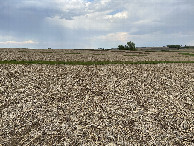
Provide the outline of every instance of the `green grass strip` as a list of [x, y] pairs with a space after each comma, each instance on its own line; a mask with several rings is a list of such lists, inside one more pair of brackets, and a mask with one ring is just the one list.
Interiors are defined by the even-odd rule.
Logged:
[[146, 55], [122, 55], [125, 56], [148, 56]]
[[179, 54], [191, 56], [194, 56], [194, 54], [186, 53], [179, 53]]
[[0, 64], [47, 64], [54, 65], [58, 64], [75, 65], [98, 65], [115, 64], [153, 64], [170, 63], [194, 63], [194, 61], [140, 61], [136, 62], [128, 61], [21, 61], [11, 60], [9, 61], [0, 61]]
[[158, 52], [160, 51], [149, 50], [145, 50], [145, 52]]
[[55, 53], [53, 52], [39, 52], [42, 53]]
[[91, 54], [94, 55], [106, 55], [104, 54]]
[[66, 54], [82, 54], [80, 53], [63, 53]]
[[180, 52], [182, 51], [174, 50], [161, 50], [161, 52]]

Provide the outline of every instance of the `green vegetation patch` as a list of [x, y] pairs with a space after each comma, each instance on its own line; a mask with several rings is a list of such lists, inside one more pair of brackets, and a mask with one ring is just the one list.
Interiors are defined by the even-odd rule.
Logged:
[[157, 52], [159, 51], [151, 50], [145, 50], [145, 52]]
[[166, 50], [160, 50], [163, 52], [170, 52], [172, 51]]
[[146, 55], [122, 55], [125, 56], [148, 56]]
[[42, 53], [54, 53], [52, 52], [39, 52]]
[[80, 53], [64, 53], [67, 54], [82, 54]]
[[191, 56], [194, 56], [194, 54], [188, 53], [179, 53], [179, 54]]
[[136, 62], [128, 61], [21, 61], [11, 60], [9, 61], [0, 61], [0, 64], [47, 64], [54, 65], [59, 64], [76, 65], [98, 65], [115, 64], [153, 64], [170, 63], [194, 63], [194, 61], [140, 61]]
[[115, 51], [110, 51], [113, 52], [125, 52], [125, 50], [117, 50]]
[[143, 52], [137, 52], [133, 51], [135, 52], [129, 51], [131, 52], [124, 52], [126, 53], [139, 54], [143, 54]]
[[91, 49], [91, 50], [88, 51], [103, 51], [105, 50], [100, 50]]
[[163, 52], [179, 52], [181, 51], [175, 50], [160, 50]]
[[106, 55], [104, 54], [91, 54], [94, 55]]

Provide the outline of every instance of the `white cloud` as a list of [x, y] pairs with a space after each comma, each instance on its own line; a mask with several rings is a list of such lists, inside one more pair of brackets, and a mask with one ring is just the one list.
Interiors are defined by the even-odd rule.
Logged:
[[102, 0], [99, 2], [103, 5], [104, 5], [108, 3], [112, 1], [110, 0]]
[[127, 32], [117, 32], [115, 33], [111, 33], [104, 35], [97, 36], [93, 39], [96, 39], [106, 41], [118, 41], [124, 43], [128, 40], [129, 40], [130, 36]]
[[107, 15], [106, 14], [105, 19], [110, 19], [108, 20], [112, 21], [116, 19], [127, 19], [128, 17], [128, 12], [126, 11], [122, 11], [124, 12], [120, 12], [113, 15]]
[[[52, 48], [55, 48], [54, 43], [59, 48], [82, 48], [86, 46], [114, 46], [121, 43], [126, 44], [127, 41], [136, 41], [138, 46], [151, 45], [163, 45], [176, 43], [177, 44], [193, 44], [194, 30], [194, 0], [137, 0], [84, 0], [43, 0], [39, 1], [31, 0], [23, 0], [12, 2], [12, 0], [1, 1], [0, 10], [0, 42], [1, 46], [4, 44], [11, 45], [28, 44], [28, 46], [39, 46], [47, 48], [47, 45], [51, 45]], [[21, 40], [38, 40], [39, 44], [31, 45], [35, 43], [25, 41], [19, 42]], [[6, 34], [14, 36], [14, 38], [6, 35]], [[14, 41], [8, 41], [10, 40], [16, 40]], [[189, 34], [190, 36], [184, 35]]]
[[27, 40], [29, 41], [19, 41], [21, 42], [17, 41], [8, 41], [0, 42], [0, 44], [5, 44], [3, 45], [12, 44], [22, 45], [27, 44], [37, 44], [39, 42], [35, 42], [31, 40]]
[[88, 5], [85, 4], [87, 3], [82, 0], [54, 0], [54, 1], [60, 9], [66, 11], [74, 9], [73, 10], [79, 9], [79, 10], [84, 8]]
[[49, 0], [43, 0], [39, 1], [29, 0], [21, 0], [16, 6], [19, 8], [29, 7], [46, 8], [60, 9], [59, 8], [62, 10], [75, 9], [79, 9], [84, 7], [85, 5], [85, 4], [84, 0], [51, 0], [53, 1]]

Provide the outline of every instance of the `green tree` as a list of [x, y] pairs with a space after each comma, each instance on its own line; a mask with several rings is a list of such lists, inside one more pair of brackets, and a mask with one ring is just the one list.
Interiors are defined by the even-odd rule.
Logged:
[[120, 50], [125, 50], [125, 47], [123, 45], [119, 45], [118, 48]]
[[124, 45], [119, 45], [118, 48], [120, 50], [130, 50], [135, 51], [136, 50], [135, 43], [134, 43], [130, 41], [131, 42], [127, 42], [127, 45], [123, 46]]
[[129, 50], [136, 50], [135, 45], [135, 43], [130, 41], [131, 42], [127, 42], [127, 43]]

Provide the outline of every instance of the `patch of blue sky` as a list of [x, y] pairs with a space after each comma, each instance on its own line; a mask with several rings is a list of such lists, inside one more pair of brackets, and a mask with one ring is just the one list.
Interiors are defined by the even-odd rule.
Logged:
[[120, 9], [116, 10], [115, 10], [109, 13], [108, 15], [114, 15], [120, 12], [122, 12], [122, 10]]

